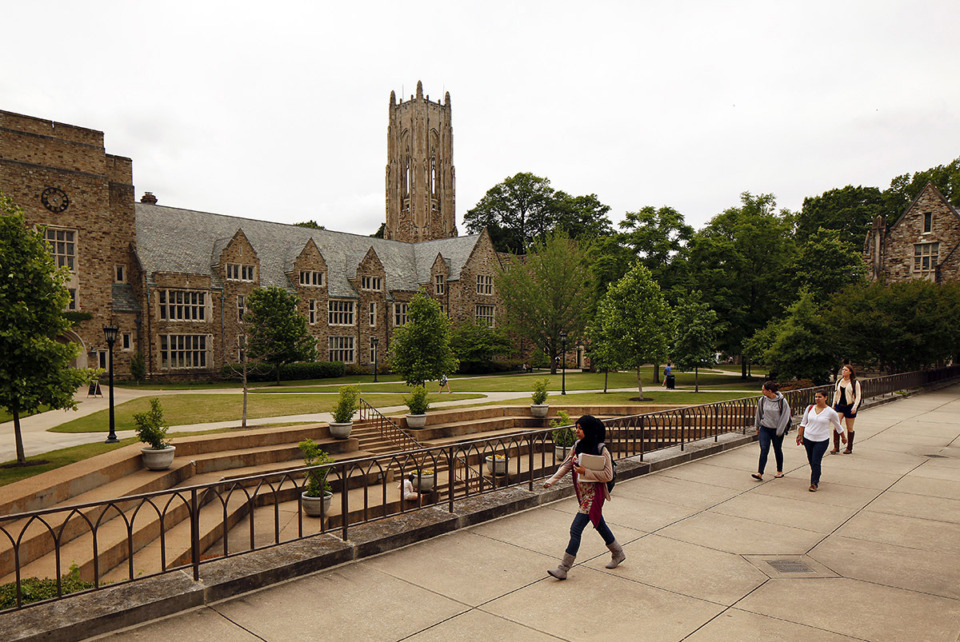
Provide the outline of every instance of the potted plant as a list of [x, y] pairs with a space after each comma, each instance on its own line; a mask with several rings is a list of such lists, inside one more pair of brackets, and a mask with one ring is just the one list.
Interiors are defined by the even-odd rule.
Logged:
[[435, 471], [432, 469], [421, 469], [419, 473], [419, 491], [431, 491], [435, 486]]
[[504, 475], [506, 472], [507, 459], [505, 454], [495, 454], [486, 457], [485, 461], [488, 469], [491, 475], [498, 476]]
[[550, 421], [550, 426], [555, 429], [551, 434], [555, 447], [555, 457], [558, 462], [566, 459], [569, 450], [576, 441], [576, 433], [568, 413], [564, 410], [560, 410], [557, 414], [556, 418]]
[[340, 439], [346, 439], [351, 434], [352, 428], [352, 418], [358, 406], [360, 391], [359, 387], [355, 386], [343, 386], [339, 388], [339, 395], [338, 400], [333, 412], [333, 421], [329, 426], [331, 436]]
[[407, 406], [410, 413], [406, 415], [406, 425], [410, 428], [424, 428], [426, 421], [426, 413], [429, 408], [429, 404], [427, 400], [428, 394], [425, 386], [419, 385], [414, 388], [410, 396], [404, 398], [404, 402]]
[[533, 392], [531, 398], [533, 403], [530, 405], [532, 416], [540, 418], [546, 417], [550, 405], [545, 403], [548, 396], [547, 388], [549, 383], [548, 378], [543, 378], [534, 381], [533, 386]]
[[150, 400], [151, 409], [147, 412], [134, 414], [137, 435], [141, 442], [148, 445], [141, 449], [143, 463], [148, 470], [164, 470], [170, 467], [173, 462], [175, 454], [175, 446], [171, 445], [167, 439], [167, 432], [169, 428], [163, 417], [163, 412], [158, 397]]
[[[305, 489], [301, 496], [301, 502], [305, 513], [312, 517], [318, 517], [322, 514], [329, 514], [332, 498], [332, 489], [326, 478], [331, 468], [316, 468], [307, 471]], [[304, 457], [304, 461], [307, 466], [320, 466], [334, 462], [333, 457], [320, 448], [319, 444], [308, 438], [299, 443], [299, 447]]]

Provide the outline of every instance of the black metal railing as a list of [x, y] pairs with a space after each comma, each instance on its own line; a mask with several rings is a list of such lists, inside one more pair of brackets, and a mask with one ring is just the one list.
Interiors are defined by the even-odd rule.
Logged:
[[[457, 500], [511, 486], [533, 488], [535, 481], [554, 473], [560, 462], [548, 427], [491, 438], [479, 438], [433, 448], [419, 446], [391, 454], [344, 460], [318, 467], [301, 467], [277, 472], [128, 496], [107, 500], [0, 516], [0, 582], [15, 582], [16, 609], [25, 606], [23, 579], [27, 576], [56, 578], [56, 600], [63, 596], [64, 567], [76, 564], [82, 578], [92, 583], [94, 591], [112, 582], [130, 581], [185, 569], [198, 581], [202, 564], [337, 530], [346, 541], [350, 527], [443, 503], [452, 512]], [[606, 420], [608, 445], [615, 458], [641, 457], [654, 450], [686, 444], [730, 432], [746, 432], [753, 428], [757, 396]], [[862, 396], [870, 398], [960, 377], [960, 367], [906, 373], [862, 380]], [[330, 506], [321, 505], [319, 518], [307, 516], [302, 498], [307, 471], [326, 470], [332, 493]], [[412, 503], [402, 499], [402, 479], [413, 472], [418, 487], [425, 487], [425, 470], [433, 470], [435, 488], [423, 491], [424, 499]], [[832, 392], [832, 385], [785, 392], [794, 415], [801, 414], [817, 390]]]

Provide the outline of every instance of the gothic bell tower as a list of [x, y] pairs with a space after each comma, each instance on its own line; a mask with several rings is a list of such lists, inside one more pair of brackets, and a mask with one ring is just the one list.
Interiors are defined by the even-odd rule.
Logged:
[[455, 221], [455, 172], [453, 164], [453, 141], [451, 119], [451, 99], [448, 91], [443, 102], [433, 102], [423, 95], [422, 83], [418, 81], [416, 94], [405, 103], [401, 97], [399, 104], [393, 91], [390, 95], [388, 133], [388, 162], [386, 168], [386, 217], [385, 238], [407, 242], [419, 242], [458, 236]]

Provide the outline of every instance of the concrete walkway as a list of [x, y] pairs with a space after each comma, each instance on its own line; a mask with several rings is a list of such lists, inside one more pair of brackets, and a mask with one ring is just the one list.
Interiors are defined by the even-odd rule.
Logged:
[[754, 482], [748, 474], [756, 469], [757, 446], [751, 445], [619, 483], [604, 513], [628, 557], [615, 571], [603, 568], [610, 554], [589, 526], [569, 580], [561, 583], [545, 575], [563, 551], [575, 505], [572, 498], [294, 580], [109, 636], [114, 640], [491, 640], [957, 640], [960, 633], [960, 385], [863, 410], [857, 420], [855, 454], [826, 456], [819, 493], [808, 493], [809, 472], [802, 449], [787, 440], [785, 478]]

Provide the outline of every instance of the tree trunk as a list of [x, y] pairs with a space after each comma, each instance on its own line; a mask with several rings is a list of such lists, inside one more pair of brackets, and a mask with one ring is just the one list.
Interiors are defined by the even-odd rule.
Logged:
[[642, 366], [637, 365], [637, 374], [638, 388], [639, 394], [638, 399], [643, 402], [643, 392], [641, 374], [641, 370]]
[[17, 459], [19, 464], [26, 464], [20, 423], [19, 410], [12, 410], [15, 435]]
[[699, 392], [698, 375], [698, 366], [695, 366], [695, 392], [697, 393]]
[[608, 385], [608, 375], [609, 369], [605, 367], [604, 372], [605, 375], [604, 380], [604, 388], [603, 393], [605, 394], [607, 393]]
[[742, 380], [748, 380], [747, 365], [747, 359], [741, 354], [741, 371]]
[[276, 382], [279, 387], [280, 384], [280, 378], [281, 364], [277, 362], [276, 369]]
[[661, 383], [660, 376], [660, 363], [653, 363], [653, 379], [655, 384]]

